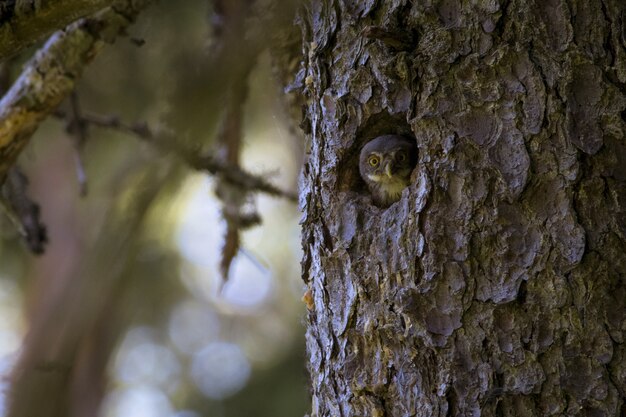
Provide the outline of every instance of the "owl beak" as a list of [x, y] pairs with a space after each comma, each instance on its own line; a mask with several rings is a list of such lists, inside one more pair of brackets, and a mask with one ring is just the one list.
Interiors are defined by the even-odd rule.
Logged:
[[390, 178], [392, 177], [392, 170], [391, 163], [389, 162], [385, 165], [384, 169], [385, 173], [389, 179]]

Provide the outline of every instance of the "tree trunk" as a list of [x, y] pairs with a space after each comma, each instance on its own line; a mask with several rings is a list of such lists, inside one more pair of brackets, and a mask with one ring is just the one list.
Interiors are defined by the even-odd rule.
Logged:
[[[307, 343], [312, 384], [312, 416], [626, 416], [626, 122], [626, 3], [622, 0], [384, 1], [312, 0], [304, 12], [306, 127], [310, 132], [310, 151], [303, 175], [303, 274], [310, 291]], [[400, 201], [385, 209], [373, 206], [358, 170], [359, 149], [370, 139], [385, 134], [401, 134], [416, 138], [420, 160]]]

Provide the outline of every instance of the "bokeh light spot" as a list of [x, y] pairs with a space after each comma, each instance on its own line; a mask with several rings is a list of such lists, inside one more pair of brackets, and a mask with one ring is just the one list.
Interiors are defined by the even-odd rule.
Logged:
[[137, 328], [130, 331], [124, 341], [117, 355], [115, 366], [116, 373], [120, 381], [129, 385], [150, 384], [168, 390], [174, 389], [180, 373], [180, 365], [175, 355], [167, 348], [153, 341], [148, 330], [144, 328]]
[[171, 417], [173, 411], [172, 406], [167, 396], [160, 390], [151, 386], [145, 385], [116, 391], [110, 394], [106, 399], [103, 409], [103, 417]]
[[169, 321], [169, 336], [176, 347], [182, 352], [187, 354], [191, 354], [199, 350], [210, 342], [216, 339], [219, 333], [220, 327], [219, 317], [205, 304], [195, 301], [187, 301], [179, 304], [174, 310]]
[[202, 393], [208, 397], [215, 399], [221, 399], [229, 396], [240, 390], [246, 383], [250, 375], [251, 369], [249, 362], [238, 345], [230, 343], [220, 342], [216, 342], [210, 344], [205, 348], [194, 355], [192, 363], [191, 374], [194, 381]]

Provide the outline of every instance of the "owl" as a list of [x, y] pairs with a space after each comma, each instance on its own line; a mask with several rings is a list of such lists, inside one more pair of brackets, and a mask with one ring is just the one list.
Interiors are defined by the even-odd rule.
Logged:
[[380, 207], [387, 207], [400, 199], [402, 192], [410, 182], [410, 175], [417, 162], [417, 149], [415, 141], [398, 135], [384, 135], [376, 138], [367, 143], [361, 150], [359, 162], [359, 171], [371, 194], [374, 204]]

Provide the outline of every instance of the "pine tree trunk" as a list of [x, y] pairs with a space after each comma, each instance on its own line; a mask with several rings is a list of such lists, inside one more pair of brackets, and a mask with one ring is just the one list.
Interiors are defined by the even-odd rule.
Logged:
[[[303, 17], [306, 58], [307, 129], [310, 133], [310, 150], [303, 174], [303, 273], [310, 290], [307, 343], [312, 384], [312, 416], [626, 416], [626, 112], [626, 4], [623, 0], [395, 1], [311, 0]], [[420, 159], [401, 200], [385, 210], [373, 206], [357, 169], [360, 147], [375, 136], [400, 133], [416, 139]]]

